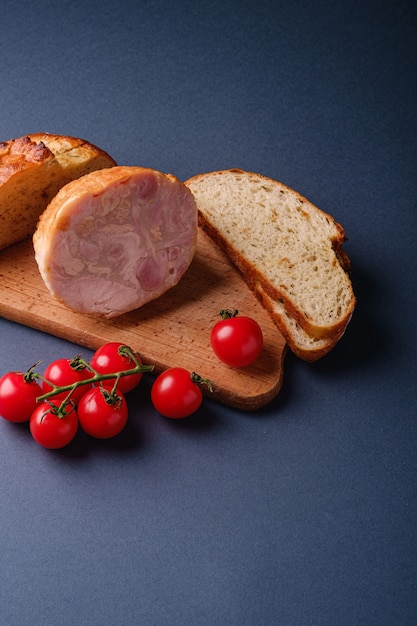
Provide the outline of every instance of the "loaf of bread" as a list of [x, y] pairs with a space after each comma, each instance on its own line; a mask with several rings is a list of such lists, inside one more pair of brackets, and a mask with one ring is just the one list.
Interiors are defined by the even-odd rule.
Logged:
[[237, 267], [248, 284], [271, 314], [293, 350], [307, 360], [313, 360], [328, 352], [343, 334], [355, 308], [355, 299], [349, 274], [350, 261], [342, 248], [345, 238], [344, 228], [331, 217], [293, 190], [279, 182], [255, 173], [232, 169], [198, 175], [186, 181], [197, 202], [200, 225], [227, 254]]
[[106, 152], [82, 139], [45, 133], [37, 133], [0, 143], [0, 250], [31, 236], [35, 230], [38, 219], [50, 201], [66, 183], [94, 170], [115, 166], [115, 162]]
[[73, 311], [107, 317], [113, 317], [140, 307], [176, 285], [190, 265], [196, 248], [198, 219], [196, 202], [190, 190], [174, 176], [138, 166], [117, 166], [90, 173], [65, 185], [54, 197], [40, 218], [33, 239], [36, 260], [42, 277], [51, 294]]

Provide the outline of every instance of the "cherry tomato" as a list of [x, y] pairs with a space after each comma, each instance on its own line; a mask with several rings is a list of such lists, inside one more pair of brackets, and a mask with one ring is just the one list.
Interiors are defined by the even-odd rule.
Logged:
[[[86, 367], [78, 362], [77, 356], [73, 359], [67, 359], [63, 358], [55, 360], [48, 365], [43, 375], [50, 382], [60, 387], [70, 385], [80, 381], [86, 380], [93, 377], [93, 373]], [[83, 385], [74, 390], [70, 398], [76, 405], [81, 398], [92, 385]], [[68, 396], [69, 390], [50, 397], [55, 402], [60, 403]], [[53, 390], [53, 386], [42, 380], [42, 385], [43, 393], [45, 394]]]
[[225, 311], [220, 311], [223, 319], [217, 322], [211, 330], [210, 339], [213, 350], [217, 357], [226, 364], [232, 367], [241, 367], [246, 366], [252, 363], [260, 356], [263, 346], [263, 336], [262, 331], [258, 323], [252, 318], [237, 315], [237, 310], [231, 312]]
[[[133, 359], [123, 352], [123, 349], [126, 348], [125, 344], [114, 342], [110, 342], [105, 344], [96, 351], [90, 362], [93, 369], [100, 374], [110, 374], [122, 371], [133, 369], [136, 365]], [[138, 385], [143, 375], [141, 372], [136, 374], [128, 375], [121, 377], [119, 381], [118, 388], [123, 394], [128, 392]], [[100, 384], [105, 388], [111, 390], [115, 384], [115, 379], [104, 380]], [[133, 352], [140, 363], [141, 361], [138, 353]]]
[[126, 400], [122, 393], [117, 390], [117, 395], [110, 394], [108, 390], [98, 387], [94, 387], [84, 395], [79, 404], [78, 409], [78, 414], [80, 425], [86, 433], [96, 438], [103, 439], [107, 439], [115, 436], [121, 432], [127, 423], [128, 415], [128, 409]]
[[40, 396], [42, 392], [39, 384], [33, 379], [27, 376], [27, 374], [20, 372], [8, 372], [0, 378], [0, 415], [5, 419], [11, 422], [24, 422], [29, 420], [37, 405], [36, 398]]
[[42, 446], [49, 449], [58, 449], [63, 447], [70, 443], [75, 436], [78, 429], [78, 420], [76, 411], [71, 403], [67, 404], [64, 410], [64, 414], [61, 416], [58, 411], [59, 403], [45, 401], [39, 404], [33, 413], [30, 419], [30, 432], [37, 443]]
[[159, 375], [154, 382], [151, 391], [151, 398], [154, 408], [160, 413], [166, 417], [171, 418], [183, 418], [189, 416], [199, 408], [202, 403], [203, 395], [199, 383], [194, 380], [201, 380], [197, 375], [193, 374], [181, 367], [174, 367], [166, 370]]

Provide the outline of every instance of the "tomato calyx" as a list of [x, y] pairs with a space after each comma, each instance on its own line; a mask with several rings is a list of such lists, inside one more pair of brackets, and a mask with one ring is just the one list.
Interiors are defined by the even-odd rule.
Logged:
[[213, 389], [211, 381], [209, 379], [201, 377], [200, 375], [194, 372], [193, 371], [190, 375], [191, 381], [201, 386], [206, 385], [209, 391], [213, 393]]
[[237, 309], [222, 309], [219, 313], [220, 317], [221, 315], [222, 320], [230, 319], [236, 317], [238, 314], [239, 313]]
[[71, 368], [77, 371], [81, 370], [88, 369], [91, 371], [91, 369], [82, 357], [82, 356], [83, 355], [79, 354], [75, 356], [72, 359], [69, 364]]
[[39, 374], [36, 373], [35, 369], [41, 362], [41, 360], [39, 360], [33, 365], [24, 373], [23, 378], [26, 383], [30, 383], [35, 381], [40, 378]]
[[123, 399], [121, 395], [117, 394], [117, 387], [116, 382], [114, 387], [111, 391], [101, 386], [99, 388], [102, 395], [107, 405], [115, 407], [117, 410], [122, 405]]
[[131, 348], [125, 345], [122, 345], [118, 347], [118, 352], [120, 356], [123, 356], [127, 358], [127, 359], [131, 359], [138, 365], [140, 362], [138, 353], [135, 352], [131, 350]]
[[71, 400], [67, 401], [64, 401], [59, 404], [55, 404], [47, 400], [46, 399], [45, 404], [47, 404], [49, 408], [46, 408], [41, 417], [39, 421], [41, 424], [45, 417], [49, 414], [54, 414], [58, 419], [63, 419], [69, 415], [75, 408], [74, 404]]

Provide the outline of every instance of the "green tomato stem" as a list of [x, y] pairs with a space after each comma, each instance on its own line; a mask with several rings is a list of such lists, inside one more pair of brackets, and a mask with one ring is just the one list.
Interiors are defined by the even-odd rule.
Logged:
[[106, 374], [101, 374], [97, 372], [80, 356], [75, 357], [72, 362], [76, 362], [76, 368], [88, 368], [93, 374], [90, 378], [83, 380], [64, 386], [60, 386], [56, 385], [39, 374], [32, 373], [32, 376], [41, 380], [52, 386], [52, 390], [37, 397], [37, 402], [48, 400], [59, 394], [69, 392], [59, 407], [59, 413], [71, 400], [71, 396], [76, 389], [82, 386], [95, 384], [105, 380], [110, 380], [115, 379], [115, 383], [109, 395], [115, 396], [118, 383], [121, 377], [153, 371], [154, 366], [142, 364], [132, 350], [127, 346], [123, 346], [123, 354], [134, 361], [135, 365], [132, 369]]
[[210, 380], [202, 377], [193, 371], [191, 374], [191, 380], [195, 383], [201, 385], [205, 384], [211, 393], [213, 390], [212, 384]]
[[[71, 401], [62, 403], [58, 406], [56, 406], [51, 403], [46, 401], [50, 408], [44, 412], [40, 420], [41, 423], [50, 412], [60, 419], [62, 419], [69, 415], [74, 409], [74, 403]], [[72, 404], [71, 409], [67, 410], [68, 404]]]
[[99, 388], [102, 395], [106, 403], [111, 406], [115, 406], [117, 408], [121, 406], [122, 402], [122, 397], [117, 394], [117, 385], [115, 384], [111, 391], [108, 390], [102, 387]]
[[24, 377], [25, 382], [29, 383], [34, 381], [35, 379], [39, 377], [37, 373], [35, 372], [35, 368], [42, 362], [39, 360], [33, 365], [25, 372]]

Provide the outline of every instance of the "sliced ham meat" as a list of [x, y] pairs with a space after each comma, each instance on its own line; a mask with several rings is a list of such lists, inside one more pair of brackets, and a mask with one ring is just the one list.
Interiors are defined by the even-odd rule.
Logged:
[[117, 166], [89, 174], [69, 183], [58, 192], [40, 218], [33, 240], [36, 260], [42, 277], [52, 295], [74, 311], [111, 317], [133, 310], [158, 297], [177, 284], [188, 268], [195, 252], [197, 239], [197, 207], [193, 196], [187, 187], [175, 177], [151, 169], [131, 166]]

